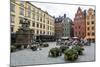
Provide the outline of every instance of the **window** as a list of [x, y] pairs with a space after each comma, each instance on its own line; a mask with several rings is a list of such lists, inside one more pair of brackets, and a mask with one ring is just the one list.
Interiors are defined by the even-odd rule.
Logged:
[[44, 16], [45, 18], [45, 13]]
[[79, 28], [80, 30], [80, 25]]
[[37, 23], [37, 27], [39, 27], [39, 23]]
[[20, 15], [24, 15], [24, 8], [20, 8]]
[[92, 30], [94, 30], [94, 27], [92, 27]]
[[35, 13], [33, 13], [33, 17], [31, 18], [35, 19]]
[[92, 30], [94, 30], [94, 27], [92, 27]]
[[89, 26], [87, 29], [88, 30], [90, 30]]
[[92, 21], [91, 24], [94, 24], [94, 21]]
[[11, 12], [15, 12], [15, 5], [11, 3], [11, 7], [9, 8], [11, 8]]
[[87, 22], [87, 25], [89, 25], [89, 22]]
[[42, 24], [40, 24], [40, 28], [42, 28]]
[[19, 17], [19, 22], [20, 20], [19, 24], [22, 24], [24, 19], [25, 18]]
[[15, 16], [13, 15], [11, 15], [11, 23], [14, 23], [15, 21]]
[[48, 23], [49, 25], [49, 21], [48, 19]]
[[27, 20], [27, 21], [30, 27], [30, 20]]
[[90, 36], [90, 33], [88, 31], [87, 35]]
[[14, 26], [12, 24], [11, 26], [11, 32], [15, 31], [14, 30]]
[[43, 25], [43, 29], [45, 29], [45, 25]]
[[32, 26], [35, 27], [35, 22], [33, 20]]
[[92, 32], [92, 36], [96, 35], [94, 34], [96, 33]]
[[42, 16], [40, 19], [40, 22], [42, 22]]

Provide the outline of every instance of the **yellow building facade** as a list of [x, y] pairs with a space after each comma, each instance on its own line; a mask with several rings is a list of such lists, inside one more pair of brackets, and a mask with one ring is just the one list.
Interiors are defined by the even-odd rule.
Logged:
[[95, 41], [95, 10], [94, 10], [91, 8], [89, 8], [87, 12], [86, 21], [86, 39], [91, 41]]
[[34, 5], [27, 1], [19, 1], [11, 0], [10, 3], [10, 7], [11, 5], [10, 9], [11, 13], [10, 14], [11, 18], [10, 16], [11, 20], [10, 18], [11, 22], [11, 32], [16, 32], [21, 26], [20, 20], [24, 18], [27, 18], [30, 22], [30, 29], [32, 29], [33, 30], [35, 35], [54, 35], [55, 32], [53, 31], [55, 30], [54, 27], [54, 18], [45, 11], [42, 10]]

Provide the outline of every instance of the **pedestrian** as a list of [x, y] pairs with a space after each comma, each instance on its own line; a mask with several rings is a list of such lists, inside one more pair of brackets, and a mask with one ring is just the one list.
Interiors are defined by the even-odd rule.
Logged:
[[38, 46], [39, 50], [42, 50], [40, 45]]
[[89, 47], [91, 44], [91, 40], [89, 40], [88, 43]]
[[38, 46], [39, 50], [41, 50], [42, 42], [39, 38], [39, 42]]

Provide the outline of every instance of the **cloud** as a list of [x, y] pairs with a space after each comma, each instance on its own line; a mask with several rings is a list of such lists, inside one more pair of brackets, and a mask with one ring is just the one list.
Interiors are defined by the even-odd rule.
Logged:
[[56, 16], [64, 16], [62, 15], [66, 13], [68, 18], [69, 16], [72, 20], [73, 19], [75, 14], [77, 11], [78, 7], [81, 7], [82, 10], [86, 10], [84, 9], [88, 10], [90, 8], [96, 9], [95, 8], [94, 6], [87, 6], [79, 5], [75, 5], [61, 4], [55, 4], [45, 3], [41, 3], [31, 2], [32, 4], [40, 8], [45, 11], [47, 11], [50, 15], [58, 17]]

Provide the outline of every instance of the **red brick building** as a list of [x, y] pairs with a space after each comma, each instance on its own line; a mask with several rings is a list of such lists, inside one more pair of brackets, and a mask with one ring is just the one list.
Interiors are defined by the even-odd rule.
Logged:
[[77, 37], [81, 38], [85, 38], [86, 34], [86, 11], [81, 11], [83, 10], [79, 7], [75, 15], [75, 17], [73, 22], [74, 26], [73, 24], [74, 34], [74, 36]]

